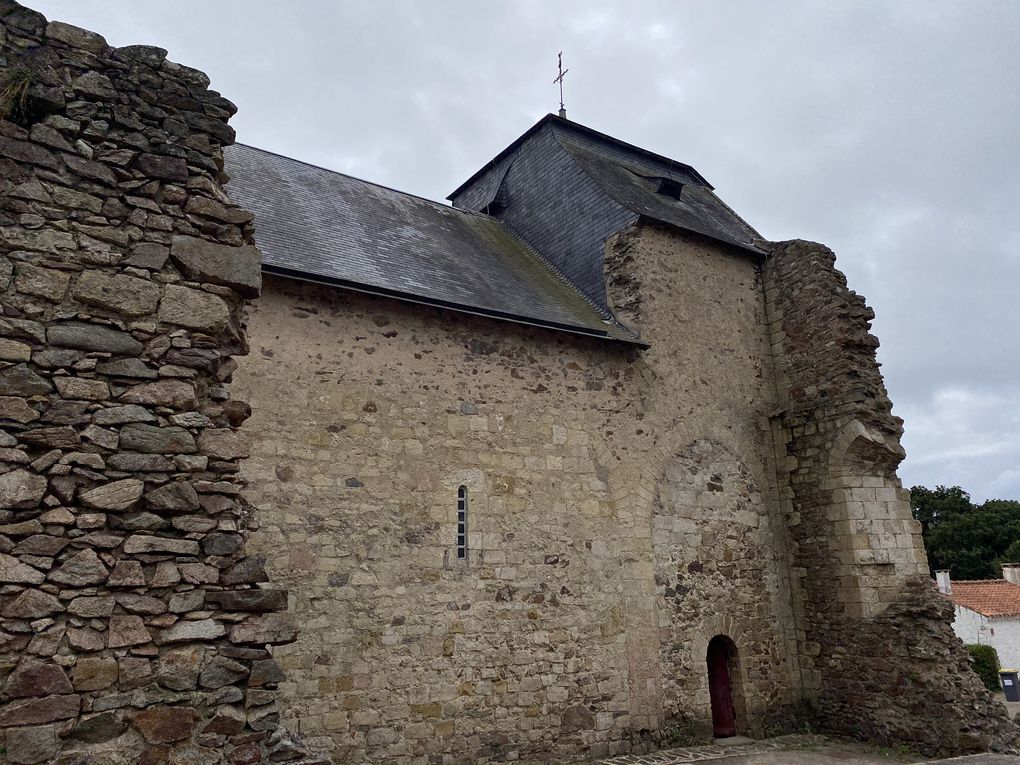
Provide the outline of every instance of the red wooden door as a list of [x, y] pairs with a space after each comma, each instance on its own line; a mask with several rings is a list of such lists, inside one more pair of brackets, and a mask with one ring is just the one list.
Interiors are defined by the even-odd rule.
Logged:
[[736, 735], [736, 724], [731, 692], [731, 688], [728, 664], [729, 652], [725, 639], [718, 636], [710, 641], [707, 654], [708, 673], [714, 734], [717, 737], [727, 737]]

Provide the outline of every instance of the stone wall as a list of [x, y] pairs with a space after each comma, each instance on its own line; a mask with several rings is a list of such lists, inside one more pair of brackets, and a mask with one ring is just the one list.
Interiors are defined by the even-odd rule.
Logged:
[[[711, 738], [705, 651], [714, 634], [729, 634], [738, 646], [742, 733], [782, 730], [795, 698], [797, 673], [781, 536], [768, 415], [774, 408], [758, 262], [653, 226], [630, 233], [629, 262], [645, 274], [640, 316], [649, 351], [272, 277], [250, 315], [251, 354], [240, 362], [234, 389], [252, 403], [252, 457], [242, 464], [261, 526], [250, 543], [266, 555], [273, 578], [286, 584], [303, 629], [297, 642], [276, 652], [289, 678], [283, 686], [283, 720], [343, 762], [406, 763], [500, 761], [561, 762]], [[456, 559], [457, 490], [468, 491], [468, 560]]]
[[919, 526], [911, 517], [908, 495], [894, 472], [904, 454], [899, 442], [903, 423], [893, 415], [875, 356], [878, 341], [869, 331], [874, 314], [861, 297], [847, 288], [845, 276], [834, 268], [835, 255], [822, 245], [794, 240], [775, 245], [766, 270], [766, 290], [779, 404], [773, 423], [789, 486], [782, 506], [790, 533], [797, 621], [802, 634], [801, 659], [805, 693], [815, 701], [823, 725], [828, 729], [889, 744], [908, 744], [929, 753], [1008, 748], [1016, 744], [1017, 730], [969, 667], [967, 654], [951, 629], [951, 605], [938, 595], [929, 577]]
[[250, 410], [227, 392], [236, 354], [245, 352], [242, 306], [260, 291], [260, 254], [251, 244], [249, 214], [231, 205], [220, 187], [221, 147], [231, 142], [233, 105], [213, 91], [203, 73], [166, 61], [166, 51], [148, 47], [109, 48], [101, 36], [44, 18], [8, 0], [0, 0], [0, 299], [0, 740], [9, 763], [250, 763], [300, 758], [300, 747], [279, 730], [275, 690], [283, 675], [266, 646], [292, 640], [296, 631], [284, 613], [287, 593], [268, 584], [262, 560], [245, 555], [247, 508], [237, 467], [248, 449], [236, 429]]

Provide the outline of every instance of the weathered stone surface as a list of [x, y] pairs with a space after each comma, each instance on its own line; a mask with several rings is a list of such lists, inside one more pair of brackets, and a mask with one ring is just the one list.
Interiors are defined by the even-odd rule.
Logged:
[[561, 733], [566, 734], [581, 730], [590, 730], [595, 728], [596, 723], [595, 718], [591, 711], [584, 707], [580, 706], [572, 706], [566, 708], [561, 715], [561, 720], [560, 729]]
[[105, 711], [98, 714], [83, 716], [71, 732], [71, 736], [76, 740], [88, 743], [102, 743], [118, 737], [126, 730], [127, 724], [120, 713], [113, 711]]
[[12, 396], [0, 396], [0, 420], [10, 420], [24, 424], [37, 420], [40, 416], [38, 411], [34, 407], [30, 406], [24, 398]]
[[198, 290], [176, 285], [167, 285], [157, 316], [160, 322], [216, 333], [223, 331], [229, 324], [229, 312], [223, 300], [217, 296]]
[[98, 99], [109, 99], [116, 98], [117, 94], [109, 78], [95, 71], [87, 71], [72, 81], [73, 88], [80, 93], [94, 97]]
[[106, 617], [111, 615], [113, 611], [115, 603], [113, 597], [107, 596], [82, 596], [76, 598], [69, 603], [67, 607], [67, 612], [84, 618], [91, 618]]
[[195, 452], [197, 448], [193, 437], [188, 431], [178, 427], [161, 427], [143, 424], [129, 424], [122, 429], [120, 443], [122, 448], [126, 450], [152, 454], [174, 454]]
[[80, 494], [79, 498], [86, 506], [102, 510], [118, 512], [129, 510], [141, 496], [144, 486], [142, 481], [135, 479], [123, 479], [96, 487]]
[[0, 509], [30, 509], [38, 506], [46, 492], [47, 486], [46, 478], [22, 469], [19, 469], [0, 475]]
[[231, 736], [238, 734], [243, 730], [247, 718], [244, 710], [238, 707], [228, 705], [224, 705], [217, 708], [212, 718], [202, 732]]
[[115, 596], [116, 602], [126, 610], [135, 613], [139, 613], [151, 615], [156, 615], [166, 612], [167, 606], [163, 600], [154, 596], [136, 593], [117, 593]]
[[188, 180], [188, 174], [186, 162], [183, 158], [141, 153], [136, 161], [135, 165], [138, 170], [142, 171], [145, 175], [166, 180], [183, 182]]
[[149, 410], [142, 406], [131, 404], [121, 406], [117, 406], [101, 409], [93, 414], [93, 422], [98, 425], [118, 425], [136, 422], [153, 422], [157, 419]]
[[238, 551], [242, 548], [242, 540], [238, 535], [229, 533], [210, 533], [202, 541], [202, 548], [206, 555], [228, 556]]
[[252, 665], [249, 681], [250, 686], [260, 686], [270, 684], [277, 684], [283, 681], [286, 677], [282, 669], [276, 661], [272, 659], [264, 659], [255, 661]]
[[72, 693], [73, 689], [67, 675], [61, 667], [55, 664], [42, 663], [30, 660], [24, 660], [10, 676], [4, 686], [4, 694], [12, 698], [35, 697]]
[[[54, 596], [36, 589], [25, 589], [3, 609], [2, 613], [4, 617], [27, 619], [36, 619], [65, 611], [64, 607], [58, 599]], [[35, 572], [41, 576], [41, 572]]]
[[107, 461], [108, 467], [115, 470], [129, 472], [154, 472], [169, 471], [173, 469], [172, 463], [166, 458], [158, 454], [143, 454], [127, 452], [121, 452], [108, 456]]
[[205, 591], [198, 589], [176, 593], [171, 596], [168, 606], [168, 610], [173, 613], [184, 613], [203, 610], [205, 606]]
[[229, 460], [247, 458], [250, 454], [250, 448], [247, 438], [240, 432], [229, 429], [206, 428], [199, 436], [197, 442], [199, 451], [214, 459]]
[[48, 393], [53, 387], [49, 380], [39, 375], [23, 363], [0, 370], [0, 391], [8, 396], [33, 396]]
[[101, 362], [96, 365], [96, 373], [118, 377], [126, 377], [140, 379], [154, 379], [158, 377], [158, 371], [140, 359], [134, 358], [120, 359], [108, 362]]
[[75, 694], [63, 694], [14, 701], [0, 706], [0, 727], [23, 725], [34, 725], [72, 718], [77, 715], [80, 707], [80, 697]]
[[117, 659], [110, 657], [80, 657], [75, 664], [72, 675], [72, 682], [75, 690], [79, 692], [84, 691], [95, 691], [109, 688], [117, 682], [119, 672]]
[[40, 584], [45, 579], [45, 575], [36, 569], [21, 562], [16, 558], [0, 553], [0, 583]]
[[5, 741], [5, 762], [15, 765], [33, 765], [37, 763], [49, 763], [55, 761], [60, 748], [60, 740], [58, 736], [61, 726], [56, 724], [9, 728], [4, 731]]
[[269, 581], [265, 566], [265, 558], [261, 556], [247, 556], [220, 574], [220, 582], [225, 585], [248, 584]]
[[141, 242], [134, 246], [129, 257], [123, 261], [123, 264], [158, 271], [162, 269], [169, 256], [169, 248], [161, 244], [150, 242]]
[[148, 743], [168, 743], [182, 740], [188, 738], [195, 726], [197, 716], [194, 710], [184, 707], [158, 707], [130, 714], [129, 718], [131, 725], [138, 729]]
[[143, 345], [125, 332], [97, 325], [68, 322], [53, 325], [48, 329], [47, 336], [51, 344], [61, 347], [72, 348], [90, 351], [103, 351], [117, 354], [138, 355], [143, 349]]
[[193, 511], [199, 509], [200, 505], [198, 495], [191, 483], [184, 481], [175, 481], [149, 492], [145, 496], [145, 503], [151, 510], [176, 513]]
[[41, 323], [30, 320], [0, 316], [0, 336], [22, 340], [31, 343], [46, 343], [46, 329]]
[[124, 544], [124, 551], [129, 554], [146, 553], [170, 553], [182, 555], [197, 555], [200, 549], [198, 542], [192, 540], [176, 539], [139, 535], [135, 534], [129, 537]]
[[82, 399], [92, 401], [103, 401], [110, 397], [109, 386], [105, 381], [75, 377], [56, 376], [54, 381], [61, 396], [68, 399]]
[[152, 637], [139, 616], [129, 615], [131, 616], [112, 616], [109, 621], [108, 647], [114, 648], [144, 644], [150, 642]]
[[159, 637], [159, 642], [164, 643], [184, 642], [212, 640], [226, 635], [226, 629], [221, 623], [212, 619], [201, 619], [203, 620], [185, 621], [179, 622], [163, 632]]
[[15, 288], [20, 292], [37, 296], [53, 302], [58, 302], [63, 298], [70, 281], [70, 274], [53, 269], [40, 268], [23, 262], [15, 266]]
[[201, 672], [199, 676], [199, 684], [204, 688], [218, 688], [236, 683], [248, 677], [250, 671], [246, 665], [221, 656], [216, 656], [210, 662]]
[[230, 629], [230, 639], [232, 643], [281, 644], [291, 642], [297, 637], [297, 631], [296, 622], [290, 614], [282, 613], [269, 613], [256, 616], [251, 616]]
[[155, 678], [159, 684], [167, 688], [178, 691], [189, 690], [197, 688], [199, 674], [206, 650], [200, 646], [194, 646], [166, 651], [159, 660], [155, 674]]
[[82, 302], [129, 316], [139, 316], [152, 313], [158, 304], [161, 292], [158, 286], [147, 280], [125, 275], [91, 270], [82, 273], [76, 282], [72, 293], [73, 297]]
[[94, 551], [90, 549], [84, 549], [66, 561], [56, 569], [49, 573], [48, 578], [54, 582], [74, 586], [85, 586], [105, 583], [108, 574], [107, 569]]
[[227, 611], [280, 611], [287, 608], [287, 590], [269, 589], [252, 589], [250, 590], [229, 590], [217, 592], [207, 592], [206, 597], [207, 602]]
[[15, 362], [24, 361], [28, 361], [31, 357], [31, 346], [25, 343], [14, 340], [0, 338], [0, 361], [11, 361]]
[[[54, 427], [34, 428], [21, 433], [20, 438], [23, 442], [56, 449], [77, 447], [80, 443], [80, 437], [73, 427]], [[51, 421], [59, 420], [64, 418], [53, 416], [53, 412], [56, 407], [51, 407], [46, 413], [45, 418]], [[69, 419], [76, 420], [74, 407], [69, 406], [66, 410]], [[66, 405], [74, 404], [74, 402], [61, 402]], [[86, 406], [82, 402], [81, 407]]]
[[[252, 214], [245, 210], [233, 206], [227, 205], [209, 197], [194, 194], [188, 201], [185, 207], [185, 212], [219, 220], [227, 223], [242, 224], [252, 220]], [[193, 241], [205, 244], [207, 240], [196, 239]], [[258, 294], [250, 294], [246, 297], [256, 297]], [[207, 279], [203, 281], [212, 281]]]
[[180, 409], [193, 409], [197, 404], [195, 390], [193, 385], [184, 381], [168, 379], [134, 386], [121, 395], [120, 400], [127, 403], [164, 406]]
[[[0, 644], [9, 661], [0, 663], [0, 745], [11, 762], [238, 762], [227, 736], [239, 737], [260, 762], [301, 760], [303, 752], [291, 739], [269, 738], [280, 722], [272, 697], [245, 686], [252, 662], [269, 657], [266, 648], [232, 645], [227, 631], [246, 615], [205, 604], [206, 591], [218, 589], [224, 569], [239, 579], [260, 579], [242, 560], [249, 516], [237, 471], [244, 448], [227, 426], [240, 426], [249, 410], [230, 401], [227, 385], [237, 366], [231, 355], [245, 349], [243, 299], [258, 293], [260, 270], [248, 213], [226, 202], [221, 146], [234, 138], [225, 120], [235, 109], [200, 72], [166, 61], [166, 51], [143, 46], [110, 49], [101, 37], [0, 0], [0, 63], [32, 63], [31, 124], [0, 125], [0, 303], [0, 506]], [[229, 601], [249, 609], [278, 607], [282, 596], [268, 590]], [[192, 660], [175, 662], [167, 656], [182, 644]], [[200, 455], [195, 439], [208, 430]]]
[[[257, 297], [261, 289], [261, 255], [257, 248], [250, 246], [238, 247], [226, 246], [190, 236], [174, 236], [171, 248], [171, 257], [189, 279], [232, 287], [245, 297]], [[197, 202], [203, 198], [193, 197], [191, 202], [192, 208], [197, 204], [205, 211], [199, 214], [208, 214], [211, 208], [208, 200]], [[225, 214], [242, 216], [249, 214], [234, 208], [223, 208]]]
[[67, 630], [67, 641], [71, 648], [77, 651], [84, 651], [88, 652], [99, 651], [106, 647], [105, 634], [89, 628], [77, 629], [79, 628], [71, 628]]
[[110, 574], [107, 583], [107, 587], [131, 587], [144, 586], [146, 583], [141, 563], [137, 561], [122, 560], [117, 562]]
[[79, 48], [94, 54], [102, 53], [107, 48], [107, 43], [101, 35], [72, 25], [57, 21], [50, 21], [46, 28], [46, 37], [53, 39], [75, 48]]

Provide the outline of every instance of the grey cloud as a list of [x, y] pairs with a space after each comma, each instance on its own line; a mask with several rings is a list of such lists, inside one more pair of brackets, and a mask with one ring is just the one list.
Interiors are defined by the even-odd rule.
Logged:
[[240, 140], [438, 200], [543, 114], [556, 109], [555, 53], [562, 48], [569, 69], [566, 88], [569, 116], [605, 132], [695, 165], [730, 204], [769, 238], [811, 237], [833, 246], [853, 286], [876, 308], [881, 360], [897, 413], [905, 418], [908, 458], [901, 471], [905, 483], [960, 483], [975, 496], [1020, 496], [1020, 317], [1015, 296], [1020, 277], [1020, 153], [1016, 136], [1020, 104], [1020, 4], [1006, 0], [812, 2], [788, 0], [580, 2], [493, 2], [392, 0], [352, 2], [46, 0], [32, 5], [48, 15], [102, 32], [114, 44], [150, 43], [168, 48], [173, 59], [203, 69], [241, 109], [234, 121]]

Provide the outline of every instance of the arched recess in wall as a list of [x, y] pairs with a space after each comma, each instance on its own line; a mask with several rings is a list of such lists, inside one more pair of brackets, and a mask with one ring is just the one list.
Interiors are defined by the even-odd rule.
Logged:
[[735, 734], [757, 734], [759, 725], [748, 702], [748, 679], [752, 661], [747, 644], [747, 635], [741, 622], [728, 615], [718, 614], [705, 619], [695, 630], [690, 645], [690, 659], [695, 681], [692, 690], [694, 708], [699, 711], [699, 722], [705, 734], [714, 734], [712, 712], [712, 696], [708, 663], [709, 649], [713, 639], [724, 638], [729, 654], [728, 671], [731, 697], [735, 719]]
[[831, 503], [824, 511], [831, 523], [832, 545], [839, 557], [838, 569], [833, 576], [839, 580], [839, 597], [846, 615], [852, 618], [871, 618], [884, 611], [897, 597], [906, 578], [927, 572], [927, 567], [919, 525], [911, 516], [908, 492], [902, 486], [895, 472], [905, 453], [897, 439], [854, 419], [844, 427], [834, 441], [829, 460], [829, 484], [833, 491]]

